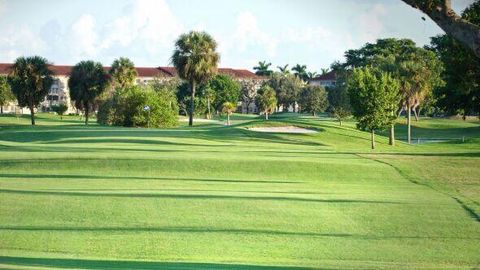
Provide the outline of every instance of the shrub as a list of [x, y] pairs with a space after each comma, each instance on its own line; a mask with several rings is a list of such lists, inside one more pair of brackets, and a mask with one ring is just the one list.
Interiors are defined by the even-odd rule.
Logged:
[[107, 99], [100, 107], [98, 113], [97, 120], [100, 124], [133, 127], [172, 127], [178, 125], [178, 107], [175, 95], [172, 91], [162, 88], [157, 91], [151, 86], [133, 86], [128, 88], [115, 90], [111, 98]]
[[63, 119], [63, 116], [68, 109], [68, 106], [65, 104], [63, 103], [59, 103], [61, 104], [51, 106], [51, 110], [55, 112], [62, 117], [60, 118]]

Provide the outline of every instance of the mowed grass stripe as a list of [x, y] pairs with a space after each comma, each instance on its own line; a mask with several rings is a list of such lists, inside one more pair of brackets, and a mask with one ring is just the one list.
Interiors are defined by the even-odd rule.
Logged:
[[[429, 145], [388, 147], [388, 139], [379, 135], [379, 149], [373, 153], [381, 163], [371, 159], [367, 134], [354, 129], [354, 122], [348, 122], [341, 128], [334, 122], [320, 118], [302, 117], [296, 114], [271, 119], [272, 125], [292, 124], [312, 127], [320, 132], [314, 135], [260, 134], [249, 131], [244, 127], [264, 124], [263, 120], [255, 119], [230, 127], [211, 125], [166, 130], [117, 128], [79, 125], [74, 118], [63, 124], [59, 121], [51, 121], [52, 115], [41, 115], [38, 127], [21, 126], [21, 121], [0, 117], [0, 125], [6, 119], [9, 126], [0, 131], [0, 196], [0, 264], [8, 268], [42, 267], [47, 268], [124, 269], [220, 269], [333, 268], [393, 269], [404, 268], [473, 268], [480, 262], [479, 225], [452, 196], [462, 196], [475, 202], [479, 199], [477, 171], [480, 155], [480, 148], [475, 137], [462, 144], [457, 142]], [[423, 135], [441, 128], [442, 134], [454, 137], [464, 131], [471, 136], [480, 136], [475, 128], [478, 124], [456, 122], [450, 127], [447, 122], [424, 124], [423, 118], [419, 123]]]

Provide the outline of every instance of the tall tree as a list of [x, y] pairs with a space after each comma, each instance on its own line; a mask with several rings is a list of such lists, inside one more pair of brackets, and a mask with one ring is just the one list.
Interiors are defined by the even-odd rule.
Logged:
[[220, 56], [216, 50], [217, 48], [217, 43], [210, 35], [205, 32], [190, 31], [189, 33], [183, 34], [175, 41], [175, 48], [171, 60], [177, 71], [180, 78], [188, 81], [190, 86], [191, 100], [189, 114], [189, 126], [193, 126], [193, 118], [195, 110], [195, 90], [197, 85], [207, 82], [211, 78], [217, 73], [217, 66], [220, 59]]
[[386, 39], [380, 39], [375, 43], [367, 43], [362, 48], [355, 50], [350, 50], [345, 53], [346, 61], [343, 65], [336, 65], [336, 68], [344, 68], [348, 71], [356, 67], [374, 66], [392, 74], [392, 76], [401, 82], [402, 100], [398, 103], [402, 111], [404, 108], [407, 114], [408, 130], [408, 141], [411, 142], [411, 114], [412, 110], [417, 109], [427, 96], [429, 96], [433, 88], [441, 84], [440, 76], [442, 68], [441, 62], [435, 56], [435, 54], [425, 49], [417, 47], [413, 41], [408, 39], [399, 39], [390, 38]]
[[259, 76], [271, 76], [273, 73], [273, 71], [268, 68], [271, 66], [271, 63], [267, 63], [266, 61], [260, 61], [259, 63], [258, 61], [258, 66], [253, 67], [254, 71], [255, 69], [255, 74]]
[[390, 74], [377, 70], [367, 67], [363, 68], [355, 68], [352, 74], [348, 79], [348, 90], [354, 115], [358, 122], [357, 128], [371, 132], [371, 147], [375, 150], [375, 130], [380, 130], [390, 126], [393, 120], [391, 113], [391, 108], [396, 106], [398, 102], [399, 86], [398, 80], [394, 79]]
[[339, 121], [340, 127], [344, 119], [352, 115], [352, 109], [350, 103], [346, 81], [346, 75], [343, 71], [337, 70], [337, 81], [335, 86], [328, 89], [328, 100], [330, 107], [330, 111], [333, 116]]
[[315, 113], [324, 112], [328, 106], [327, 94], [325, 88], [318, 86], [307, 85], [303, 89], [300, 94], [299, 102], [301, 111], [311, 113], [314, 117], [317, 114]]
[[330, 70], [329, 68], [321, 68], [321, 75], [323, 75], [327, 74]]
[[241, 86], [241, 96], [242, 102], [246, 107], [246, 111], [247, 115], [249, 113], [250, 105], [255, 102], [255, 98], [257, 94], [257, 82], [254, 80], [243, 80], [240, 82]]
[[134, 85], [136, 77], [138, 75], [133, 62], [127, 58], [120, 57], [120, 58], [113, 61], [109, 74], [112, 76], [112, 81], [114, 85], [119, 87], [124, 88]]
[[48, 62], [45, 58], [38, 56], [33, 56], [31, 57], [20, 57], [16, 59], [11, 69], [8, 79], [11, 88], [18, 102], [18, 105], [22, 107], [28, 107], [31, 114], [31, 124], [35, 126], [35, 120], [34, 116], [36, 107], [43, 101], [53, 83], [53, 74], [48, 66]]
[[294, 107], [298, 101], [298, 97], [301, 90], [304, 84], [301, 79], [292, 74], [288, 74], [284, 75], [277, 72], [273, 74], [267, 82], [268, 85], [273, 88], [276, 93], [276, 97], [278, 101], [277, 106], [283, 106], [284, 109], [288, 108], [290, 105]]
[[[450, 36], [446, 35], [440, 35], [432, 38], [430, 48], [437, 54], [444, 65], [443, 78], [447, 84], [443, 87], [439, 88], [435, 91], [436, 104], [442, 109], [448, 113], [453, 114], [462, 114], [464, 119], [470, 114], [480, 113], [480, 58], [475, 57], [472, 51]], [[480, 24], [480, 3], [476, 2], [465, 9], [461, 17], [473, 23]]]
[[88, 125], [90, 111], [96, 98], [104, 92], [108, 88], [110, 81], [109, 77], [101, 63], [90, 61], [81, 61], [72, 68], [68, 84], [70, 92], [70, 98], [74, 101], [77, 108], [83, 109], [85, 116], [85, 125]]
[[[472, 22], [459, 16], [451, 7], [451, 0], [401, 0], [411, 6], [422, 11], [426, 14], [441, 28], [449, 35], [459, 41], [472, 50], [475, 55], [480, 58], [480, 24]], [[473, 5], [480, 5], [480, 1], [476, 1]]]
[[292, 71], [294, 71], [294, 75], [301, 79], [301, 80], [306, 81], [308, 80], [307, 67], [306, 65], [302, 65], [298, 64], [293, 67], [292, 66]]
[[207, 88], [212, 89], [215, 94], [214, 106], [216, 110], [221, 111], [224, 103], [229, 102], [235, 104], [237, 104], [240, 94], [240, 84], [234, 80], [228, 75], [221, 74], [217, 74], [207, 82]]
[[418, 47], [415, 52], [404, 57], [398, 64], [398, 72], [400, 84], [400, 88], [402, 93], [402, 102], [406, 108], [407, 118], [407, 139], [408, 143], [411, 143], [411, 113], [412, 109], [417, 103], [421, 102], [426, 95], [432, 92], [435, 87], [441, 86], [443, 82], [440, 77], [443, 67], [440, 61], [436, 57], [434, 53]]
[[10, 85], [8, 84], [8, 80], [7, 76], [0, 76], [0, 114], [3, 114], [3, 107], [15, 100], [15, 97], [12, 92], [11, 89]]
[[287, 64], [283, 66], [277, 66], [278, 69], [280, 73], [285, 74], [289, 74], [290, 72], [288, 68], [289, 65]]
[[275, 92], [275, 90], [269, 86], [265, 84], [259, 89], [258, 94], [256, 98], [256, 104], [259, 109], [259, 111], [263, 112], [265, 116], [265, 119], [268, 120], [268, 115], [274, 112], [277, 105], [277, 100]]

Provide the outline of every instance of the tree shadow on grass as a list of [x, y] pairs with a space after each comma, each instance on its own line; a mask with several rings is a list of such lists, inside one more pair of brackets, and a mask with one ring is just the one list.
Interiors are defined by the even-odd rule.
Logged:
[[0, 230], [17, 231], [36, 231], [40, 232], [44, 231], [55, 232], [85, 232], [106, 233], [117, 232], [134, 233], [147, 232], [170, 233], [202, 233], [217, 234], [215, 233], [225, 234], [265, 235], [294, 237], [322, 237], [345, 238], [350, 238], [364, 240], [404, 239], [424, 239], [428, 240], [433, 239], [445, 239], [468, 240], [480, 240], [479, 237], [464, 235], [466, 236], [432, 235], [382, 235], [330, 232], [286, 231], [263, 229], [233, 228], [199, 227], [194, 227], [152, 226], [148, 227], [136, 226], [97, 226], [93, 227], [75, 226], [0, 226]]
[[25, 174], [3, 173], [5, 174], [0, 174], [0, 178], [17, 178], [50, 179], [59, 179], [66, 180], [71, 179], [94, 180], [103, 180], [107, 179], [118, 180], [141, 180], [174, 181], [182, 181], [205, 182], [210, 182], [233, 183], [251, 183], [284, 184], [299, 184], [304, 183], [299, 181], [291, 181], [269, 180], [252, 180], [230, 179], [197, 178], [188, 178], [166, 177], [150, 177], [128, 176], [108, 176], [88, 175], [66, 174]]
[[29, 195], [67, 196], [96, 197], [136, 198], [151, 198], [174, 199], [201, 200], [236, 200], [259, 201], [276, 201], [319, 203], [348, 204], [405, 204], [407, 203], [392, 201], [370, 200], [346, 199], [324, 199], [300, 197], [270, 196], [246, 196], [234, 195], [208, 194], [178, 194], [172, 193], [168, 194], [162, 193], [117, 193], [95, 192], [62, 191], [36, 190], [4, 189], [0, 189], [0, 193], [22, 194]]
[[314, 268], [281, 266], [273, 266], [233, 264], [213, 263], [176, 262], [151, 262], [147, 261], [105, 260], [66, 259], [54, 258], [36, 258], [22, 257], [0, 256], [0, 264], [6, 264], [15, 266], [38, 267], [54, 268], [79, 269], [77, 268], [86, 269], [154, 269], [174, 270], [213, 269], [227, 269], [250, 270], [265, 270], [269, 269], [276, 270], [284, 269], [301, 270], [313, 269]]

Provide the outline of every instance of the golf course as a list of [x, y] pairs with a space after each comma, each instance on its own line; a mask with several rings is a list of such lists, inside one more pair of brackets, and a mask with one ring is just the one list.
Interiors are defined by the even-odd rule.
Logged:
[[[38, 115], [36, 126], [30, 126], [28, 115], [19, 118], [5, 115], [0, 117], [0, 269], [318, 269], [471, 269], [480, 266], [480, 124], [478, 119], [468, 120], [422, 118], [413, 124], [413, 141], [421, 143], [409, 145], [399, 139], [396, 146], [389, 146], [387, 132], [377, 135], [377, 149], [370, 150], [370, 134], [355, 129], [355, 122], [347, 121], [341, 126], [331, 118], [284, 113], [275, 115], [268, 122], [255, 115], [232, 115], [232, 126], [225, 126], [223, 119], [206, 122], [196, 121], [192, 128], [182, 121], [179, 127], [168, 129], [108, 127], [95, 124], [86, 125], [76, 116]], [[251, 127], [276, 127], [293, 126], [314, 131], [307, 134], [256, 132]], [[396, 126], [396, 138], [405, 139], [405, 119], [400, 117]]]

